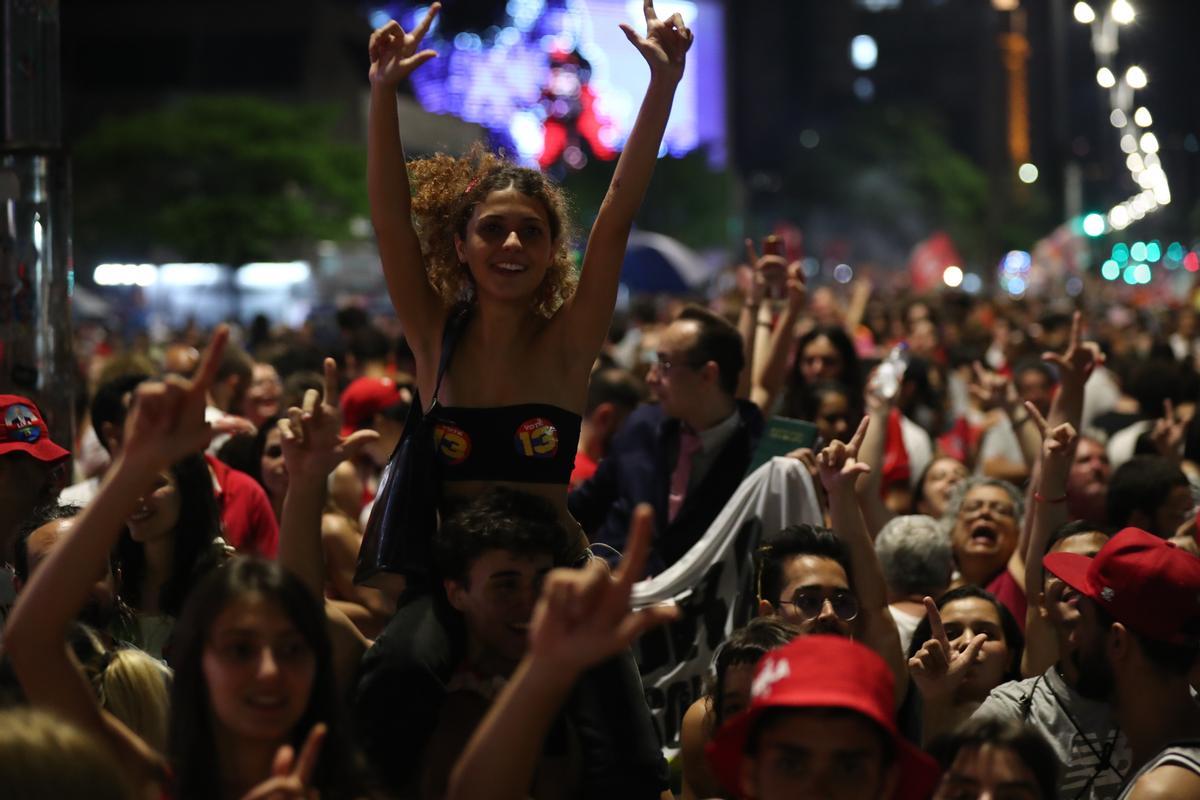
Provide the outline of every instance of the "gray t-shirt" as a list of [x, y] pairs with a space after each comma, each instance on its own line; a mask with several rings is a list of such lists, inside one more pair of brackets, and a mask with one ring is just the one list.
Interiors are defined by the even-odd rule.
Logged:
[[1062, 766], [1057, 795], [1065, 800], [1080, 797], [1095, 800], [1116, 800], [1132, 764], [1132, 754], [1124, 735], [1120, 733], [1106, 703], [1089, 700], [1067, 685], [1053, 667], [1041, 676], [1020, 681], [1012, 681], [996, 687], [974, 713], [971, 719], [1010, 719], [1025, 722], [1040, 732], [1052, 746]]
[[1173, 766], [1183, 768], [1200, 775], [1200, 742], [1190, 742], [1186, 744], [1181, 744], [1167, 747], [1143, 766], [1130, 780], [1117, 800], [1123, 800], [1128, 796], [1139, 779], [1147, 773], [1161, 766]]

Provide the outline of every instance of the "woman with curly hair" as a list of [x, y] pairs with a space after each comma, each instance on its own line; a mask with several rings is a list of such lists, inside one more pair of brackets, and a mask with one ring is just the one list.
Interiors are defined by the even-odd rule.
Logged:
[[[629, 232], [650, 180], [692, 36], [678, 14], [660, 21], [650, 0], [645, 0], [646, 36], [623, 24], [622, 31], [649, 63], [651, 75], [646, 95], [590, 234], [578, 279], [568, 254], [570, 235], [564, 194], [543, 174], [477, 149], [463, 158], [440, 155], [406, 164], [399, 133], [395, 87], [437, 53], [418, 48], [441, 4], [435, 3], [411, 34], [393, 20], [373, 33], [370, 44], [369, 192], [373, 222], [389, 293], [415, 357], [420, 395], [433, 410], [442, 512], [499, 483], [544, 497], [554, 503], [575, 555], [582, 555], [588, 540], [566, 508], [567, 487], [577, 445], [589, 374], [609, 328]], [[465, 320], [443, 383], [436, 385], [444, 331], [456, 319]]]

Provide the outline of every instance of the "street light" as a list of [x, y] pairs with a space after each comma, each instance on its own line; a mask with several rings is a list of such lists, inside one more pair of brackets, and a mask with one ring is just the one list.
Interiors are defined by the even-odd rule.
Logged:
[[1115, 76], [1109, 68], [1105, 67], [1101, 67], [1096, 74], [1096, 79], [1099, 85], [1104, 88], [1110, 88], [1114, 86], [1116, 82]]
[[1018, 177], [1023, 183], [1032, 184], [1038, 179], [1039, 171], [1036, 165], [1027, 162], [1021, 165], [1018, 170]]
[[1155, 135], [1151, 132], [1145, 132], [1140, 139], [1140, 147], [1143, 152], [1151, 154], [1159, 152], [1159, 143]]
[[1128, 121], [1127, 118], [1123, 110], [1116, 108], [1118, 109], [1113, 109], [1110, 115], [1110, 121], [1114, 128], [1124, 128]]
[[1138, 108], [1134, 113], [1134, 120], [1137, 125], [1144, 128], [1149, 127], [1153, 121], [1152, 116], [1148, 109], [1144, 106]]
[[1111, 13], [1112, 17], [1118, 24], [1125, 25], [1132, 23], [1136, 15], [1135, 11], [1131, 4], [1126, 0], [1115, 0], [1111, 8]]
[[1091, 24], [1096, 18], [1094, 10], [1088, 3], [1081, 0], [1074, 5], [1074, 16], [1077, 21], [1083, 24]]
[[1125, 81], [1131, 88], [1139, 90], [1144, 88], [1147, 84], [1147, 77], [1145, 72], [1140, 67], [1135, 65], [1128, 68], [1125, 77]]

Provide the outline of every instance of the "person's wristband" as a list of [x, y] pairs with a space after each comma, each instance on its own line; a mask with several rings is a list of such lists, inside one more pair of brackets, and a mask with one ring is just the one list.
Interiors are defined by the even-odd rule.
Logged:
[[1016, 429], [1022, 426], [1031, 419], [1031, 415], [1027, 413], [1020, 417], [1010, 417], [1010, 421], [1013, 428]]
[[1034, 496], [1035, 501], [1045, 504], [1060, 504], [1066, 501], [1068, 498], [1066, 494], [1056, 498], [1048, 498], [1044, 496], [1039, 492], [1035, 491], [1033, 496]]

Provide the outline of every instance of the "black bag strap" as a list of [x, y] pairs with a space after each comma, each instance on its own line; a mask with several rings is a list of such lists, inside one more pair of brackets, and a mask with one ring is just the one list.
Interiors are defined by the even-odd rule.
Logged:
[[443, 335], [439, 364], [436, 376], [433, 396], [428, 410], [430, 411], [438, 405], [438, 397], [444, 376], [447, 371], [454, 351], [469, 316], [470, 305], [464, 303], [452, 309], [448, 316]]

